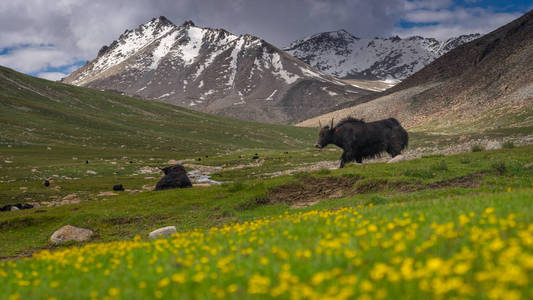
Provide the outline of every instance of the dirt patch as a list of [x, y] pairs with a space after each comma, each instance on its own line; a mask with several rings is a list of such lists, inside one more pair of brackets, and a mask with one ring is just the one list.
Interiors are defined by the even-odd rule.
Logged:
[[472, 188], [479, 187], [482, 179], [484, 175], [484, 172], [479, 172], [477, 173], [470, 174], [463, 176], [454, 178], [440, 181], [427, 185], [426, 186], [427, 189], [435, 189], [451, 187]]
[[386, 190], [392, 190], [400, 192], [412, 192], [429, 189], [456, 188], [472, 188], [479, 187], [483, 176], [483, 172], [481, 172], [439, 181], [433, 183], [427, 184], [420, 182], [393, 181], [389, 181], [385, 179], [377, 179], [361, 180], [355, 185], [354, 192], [358, 194], [378, 192]]
[[319, 178], [311, 177], [302, 179], [298, 182], [280, 186], [269, 191], [267, 199], [267, 204], [285, 203], [289, 204], [293, 208], [310, 206], [315, 204], [324, 199], [340, 198], [350, 193], [353, 189], [353, 184], [360, 178], [352, 177], [340, 176], [342, 177], [327, 177]]

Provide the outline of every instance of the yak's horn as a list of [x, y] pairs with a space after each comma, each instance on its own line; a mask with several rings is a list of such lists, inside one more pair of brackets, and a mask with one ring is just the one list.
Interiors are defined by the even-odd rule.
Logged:
[[334, 120], [334, 118], [332, 118], [331, 121], [331, 127], [329, 128], [333, 128], [334, 124], [333, 126]]

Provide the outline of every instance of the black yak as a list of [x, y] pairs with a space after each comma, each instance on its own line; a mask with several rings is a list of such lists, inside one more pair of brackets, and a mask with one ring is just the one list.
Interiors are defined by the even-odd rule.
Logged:
[[113, 191], [125, 191], [125, 190], [122, 184], [118, 184], [113, 186]]
[[192, 184], [189, 179], [187, 175], [186, 171], [184, 167], [178, 164], [171, 166], [161, 169], [165, 175], [161, 179], [157, 184], [155, 190], [162, 190], [176, 188], [181, 188], [192, 187]]
[[329, 144], [334, 144], [344, 150], [340, 162], [340, 168], [343, 168], [346, 162], [354, 161], [361, 163], [364, 158], [372, 158], [378, 156], [383, 152], [387, 152], [393, 157], [398, 155], [408, 146], [408, 134], [396, 119], [392, 118], [367, 123], [362, 120], [348, 117], [342, 120], [335, 126], [333, 126], [333, 118], [330, 126], [321, 127], [318, 140], [315, 146], [319, 148], [323, 148]]

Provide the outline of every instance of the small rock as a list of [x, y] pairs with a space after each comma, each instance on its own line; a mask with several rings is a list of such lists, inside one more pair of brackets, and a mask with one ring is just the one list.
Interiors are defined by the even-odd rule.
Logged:
[[77, 198], [77, 194], [75, 193], [71, 193], [73, 194], [69, 194], [63, 197], [62, 199], [65, 200], [70, 200], [75, 198], [76, 196]]
[[10, 211], [17, 211], [20, 209], [18, 207], [14, 206], [13, 205], [10, 209]]
[[159, 238], [166, 237], [177, 232], [175, 226], [168, 226], [166, 227], [160, 228], [151, 232], [149, 235], [150, 240], [151, 239], [155, 239]]
[[388, 161], [388, 163], [394, 163], [406, 160], [406, 157], [403, 155], [398, 155]]
[[96, 196], [114, 196], [118, 195], [118, 194], [108, 191], [110, 192], [101, 192]]
[[93, 232], [92, 230], [77, 227], [69, 225], [67, 225], [60, 228], [51, 235], [50, 241], [55, 244], [60, 244], [69, 241], [75, 241], [82, 242], [88, 240], [92, 236]]
[[494, 150], [499, 149], [501, 148], [501, 144], [499, 142], [495, 141], [490, 141], [486, 144], [485, 148], [488, 150]]
[[529, 169], [533, 167], [533, 163], [529, 163], [529, 164], [524, 165], [524, 168]]
[[87, 170], [86, 173], [88, 174], [95, 175], [98, 173], [92, 170]]
[[170, 160], [166, 163], [173, 165], [179, 163], [175, 160]]

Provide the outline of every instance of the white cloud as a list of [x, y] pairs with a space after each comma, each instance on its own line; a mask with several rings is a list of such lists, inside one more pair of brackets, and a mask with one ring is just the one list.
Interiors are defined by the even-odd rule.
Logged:
[[[0, 1], [0, 49], [28, 44], [33, 46], [16, 49], [5, 55], [0, 55], [0, 64], [28, 73], [45, 72], [47, 68], [69, 65], [76, 61], [93, 59], [101, 46], [109, 44], [127, 29], [131, 29], [163, 14], [178, 25], [190, 19], [200, 26], [223, 28], [235, 33], [252, 33], [278, 46], [284, 46], [296, 39], [319, 32], [345, 29], [357, 36], [364, 37], [400, 35], [420, 35], [444, 38], [454, 35], [475, 32], [486, 32], [504, 24], [517, 17], [521, 13], [499, 13], [483, 9], [468, 9], [456, 8], [453, 0], [252, 0], [156, 0], [60, 0], [54, 1], [32, 0]], [[422, 26], [406, 29], [393, 26], [401, 20], [417, 23], [427, 23], [438, 22], [438, 25]], [[40, 47], [35, 45], [54, 45], [52, 47]]]
[[51, 46], [29, 46], [15, 49], [4, 55], [0, 55], [0, 65], [6, 66], [25, 73], [33, 73], [50, 68], [56, 68], [75, 63], [77, 61], [77, 57], [61, 49]]
[[[455, 7], [456, 8], [433, 10], [424, 9], [405, 12], [404, 20], [415, 23], [421, 23], [423, 24], [409, 28], [403, 28], [399, 27], [395, 28], [395, 34], [404, 37], [416, 35], [427, 37], [433, 37], [442, 40], [447, 38], [464, 34], [475, 33], [485, 34], [502, 26], [521, 16], [521, 13], [496, 12], [490, 9]], [[438, 23], [426, 25], [422, 23]]]
[[68, 74], [63, 73], [59, 72], [42, 72], [35, 75], [38, 77], [49, 80], [54, 81], [60, 80], [62, 78], [67, 76]]

